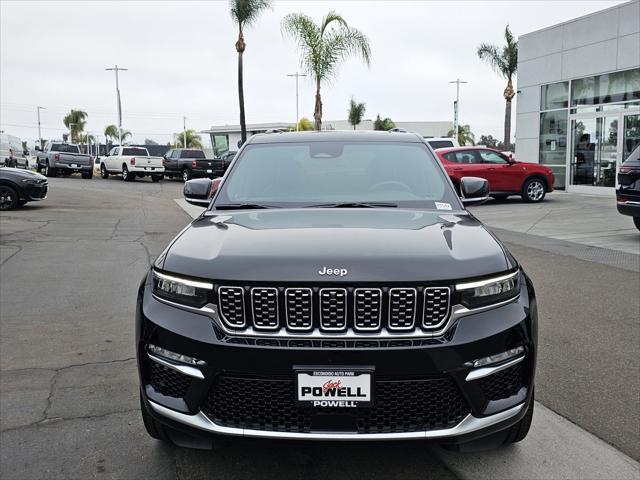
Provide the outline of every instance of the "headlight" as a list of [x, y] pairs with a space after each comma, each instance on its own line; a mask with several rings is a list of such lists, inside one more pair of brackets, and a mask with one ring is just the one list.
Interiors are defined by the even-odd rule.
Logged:
[[153, 270], [153, 293], [159, 297], [170, 301], [195, 307], [201, 307], [208, 303], [210, 293], [213, 289], [213, 284], [207, 282], [197, 281], [165, 274]]
[[456, 286], [456, 290], [460, 292], [461, 299], [461, 303], [468, 308], [476, 308], [490, 305], [502, 302], [513, 298], [517, 296], [520, 290], [520, 271], [511, 273], [484, 280], [458, 284]]

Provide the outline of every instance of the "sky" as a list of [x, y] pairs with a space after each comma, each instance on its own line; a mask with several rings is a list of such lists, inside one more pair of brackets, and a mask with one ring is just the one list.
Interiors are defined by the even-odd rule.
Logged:
[[[202, 130], [214, 125], [239, 124], [237, 82], [236, 26], [231, 22], [227, 1], [71, 1], [0, 1], [0, 129], [28, 141], [30, 147], [38, 137], [36, 106], [41, 106], [41, 125], [43, 139], [59, 139], [66, 130], [61, 119], [72, 108], [88, 112], [87, 132], [102, 134], [106, 125], [117, 122], [114, 72], [104, 70], [117, 64], [128, 69], [120, 75], [124, 127], [132, 132], [134, 143], [150, 139], [166, 144], [175, 132], [181, 132], [185, 115], [187, 128]], [[505, 81], [477, 58], [476, 49], [481, 42], [502, 44], [507, 23], [517, 36], [618, 4], [621, 0], [526, 1], [277, 1], [245, 33], [247, 48], [244, 57], [246, 122], [295, 122], [295, 79], [285, 76], [300, 70], [299, 53], [293, 40], [281, 36], [280, 20], [289, 13], [304, 13], [317, 20], [333, 9], [368, 36], [373, 56], [369, 68], [357, 58], [348, 59], [341, 67], [336, 78], [322, 87], [324, 120], [345, 120], [350, 97], [366, 103], [365, 118], [389, 117], [397, 121], [452, 121], [456, 86], [447, 82], [458, 78], [470, 82], [461, 86], [460, 123], [469, 124], [478, 139], [482, 133], [502, 139]], [[300, 116], [313, 118], [314, 88], [309, 78], [300, 80]]]

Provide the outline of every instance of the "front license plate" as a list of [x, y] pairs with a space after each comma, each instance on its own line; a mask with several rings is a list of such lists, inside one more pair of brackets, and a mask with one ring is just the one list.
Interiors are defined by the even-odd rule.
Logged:
[[321, 407], [353, 408], [360, 406], [369, 406], [373, 403], [372, 380], [373, 375], [371, 370], [336, 369], [332, 367], [328, 369], [296, 370], [296, 389], [297, 401], [308, 406]]
[[211, 169], [207, 169], [206, 173], [207, 172], [208, 173], [212, 173], [212, 170]]

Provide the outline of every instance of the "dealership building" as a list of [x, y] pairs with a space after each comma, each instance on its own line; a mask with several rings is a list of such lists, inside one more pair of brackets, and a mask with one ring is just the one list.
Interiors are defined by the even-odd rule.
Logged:
[[516, 116], [516, 156], [519, 160], [546, 164], [553, 169], [556, 179], [556, 188], [585, 193], [613, 194], [616, 183], [617, 172], [621, 164], [640, 143], [640, 0], [634, 0], [557, 25], [519, 36], [518, 85]]

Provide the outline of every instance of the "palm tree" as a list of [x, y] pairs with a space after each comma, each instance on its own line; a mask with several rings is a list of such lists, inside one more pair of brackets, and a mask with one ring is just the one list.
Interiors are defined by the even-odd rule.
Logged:
[[352, 96], [348, 112], [348, 122], [352, 125], [354, 130], [356, 130], [356, 126], [361, 123], [366, 109], [366, 104], [361, 102], [356, 102]]
[[238, 27], [238, 39], [235, 45], [238, 56], [238, 87], [241, 133], [241, 142], [244, 143], [247, 137], [246, 128], [243, 83], [243, 54], [246, 48], [243, 32], [244, 28], [254, 23], [262, 11], [271, 7], [271, 0], [230, 0], [229, 4], [231, 17]]
[[321, 84], [336, 75], [339, 64], [351, 55], [359, 55], [368, 67], [370, 63], [371, 52], [368, 39], [362, 32], [348, 25], [345, 19], [336, 12], [330, 11], [322, 20], [320, 24], [316, 24], [311, 18], [303, 14], [289, 14], [282, 21], [281, 27], [283, 33], [291, 37], [296, 41], [301, 52], [301, 64], [303, 68], [315, 81], [316, 87], [314, 117], [316, 130], [321, 130], [322, 118]]
[[506, 101], [504, 127], [504, 143], [505, 147], [510, 146], [511, 116], [511, 103], [515, 93], [512, 82], [517, 70], [518, 44], [507, 25], [504, 33], [506, 44], [502, 47], [483, 43], [478, 47], [477, 52], [478, 57], [488, 63], [494, 70], [494, 71], [507, 80], [507, 85], [503, 94]]
[[[120, 134], [119, 138], [122, 143], [123, 145], [125, 141], [132, 136], [131, 132], [127, 130], [123, 129], [120, 129]], [[118, 138], [117, 134], [116, 137], [117, 138]]]
[[107, 150], [111, 149], [112, 142], [113, 140], [118, 138], [118, 127], [115, 125], [107, 125], [109, 126], [105, 127], [104, 133], [107, 145]]
[[292, 132], [295, 131], [311, 131], [315, 129], [313, 124], [308, 118], [304, 117], [302, 117], [299, 121], [296, 128], [296, 125], [290, 127], [288, 131]]
[[[459, 145], [463, 146], [470, 145], [475, 145], [475, 135], [472, 133], [470, 125], [458, 125], [458, 141]], [[455, 137], [454, 131], [453, 129], [448, 132], [447, 137]]]
[[77, 110], [71, 109], [69, 113], [64, 117], [63, 122], [66, 128], [70, 129], [71, 137], [71, 143], [77, 143], [78, 133], [83, 131], [86, 123], [87, 113], [81, 110]]
[[[196, 148], [203, 149], [201, 138], [193, 129], [190, 129], [185, 132], [175, 133], [174, 136], [174, 140], [175, 148]], [[185, 143], [185, 135], [186, 137], [186, 146]]]

